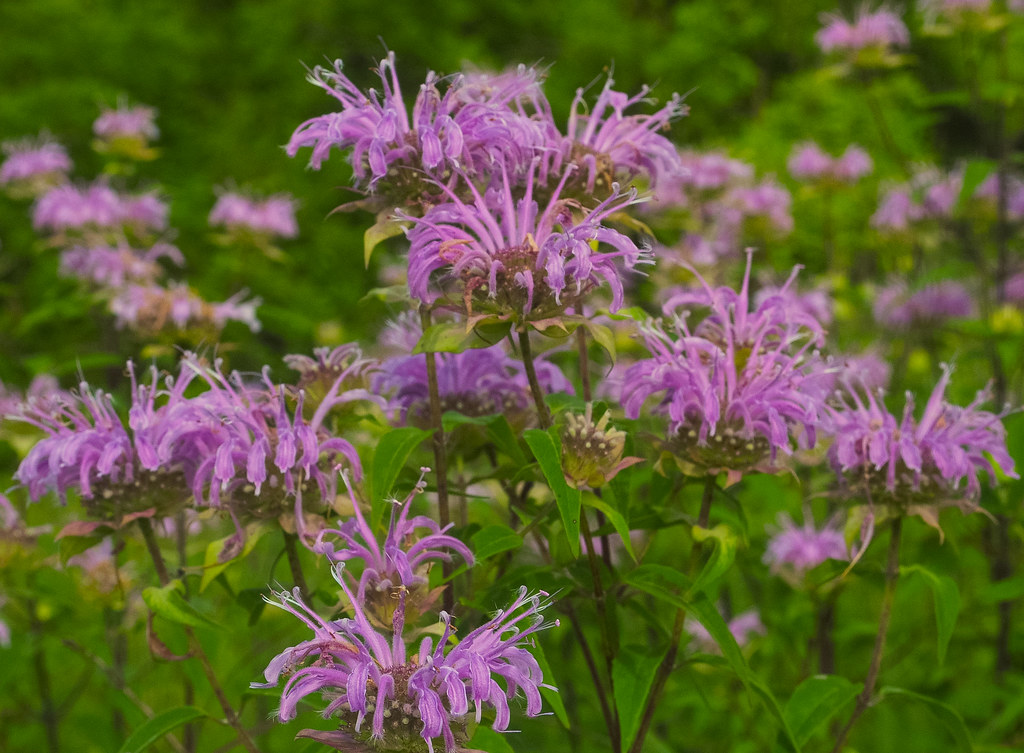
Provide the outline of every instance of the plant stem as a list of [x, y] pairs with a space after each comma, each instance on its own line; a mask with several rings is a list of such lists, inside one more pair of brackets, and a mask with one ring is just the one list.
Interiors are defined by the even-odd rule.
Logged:
[[291, 573], [296, 586], [300, 589], [300, 593], [304, 601], [309, 602], [311, 595], [302, 570], [297, 544], [298, 540], [298, 535], [294, 533], [290, 533], [282, 530], [286, 555]]
[[[242, 725], [233, 707], [228, 700], [220, 683], [216, 676], [205, 652], [190, 626], [183, 626], [188, 642], [190, 654], [199, 659], [205, 676], [223, 711], [227, 722], [237, 733], [239, 741], [249, 753], [260, 753], [247, 731]], [[139, 518], [138, 523], [146, 546], [154, 565], [161, 586], [166, 587], [171, 581], [150, 521], [146, 518]]]
[[[616, 651], [612, 641], [611, 627], [606, 606], [606, 595], [604, 591], [599, 564], [585, 509], [580, 509], [580, 525], [587, 549], [587, 557], [593, 583], [593, 595], [598, 618], [599, 630], [605, 658], [609, 692], [614, 699], [613, 665]], [[614, 708], [611, 716], [606, 716], [606, 721], [609, 729], [613, 750], [618, 752], [621, 748], [621, 729], [618, 709]]]
[[899, 574], [899, 556], [902, 522], [902, 517], [897, 517], [892, 522], [885, 577], [885, 585], [879, 622], [879, 626], [869, 667], [863, 690], [857, 698], [855, 707], [850, 719], [840, 733], [832, 753], [840, 753], [844, 746], [850, 732], [858, 719], [869, 706], [879, 674], [892, 610], [896, 585]]
[[[685, 608], [679, 607], [675, 614], [668, 650], [658, 669], [648, 695], [636, 738], [630, 748], [628, 753], [640, 753], [652, 722], [655, 709], [669, 677], [674, 668], [675, 661], [679, 651], [686, 613]], [[717, 477], [710, 474], [706, 476], [697, 525], [702, 528], [707, 528], [709, 523], [711, 504], [717, 484]], [[695, 541], [691, 550], [688, 572], [693, 573], [700, 558], [704, 543]]]
[[60, 749], [59, 732], [59, 721], [56, 706], [53, 699], [52, 688], [44, 650], [42, 644], [42, 624], [38, 616], [38, 604], [33, 600], [29, 599], [26, 604], [31, 631], [34, 635], [36, 644], [33, 654], [33, 665], [41, 707], [40, 714], [40, 720], [44, 729], [49, 753], [58, 753]]
[[579, 327], [576, 331], [579, 369], [583, 398], [585, 402], [591, 402], [592, 398], [592, 388], [590, 376], [589, 361], [586, 331], [584, 327]]
[[524, 366], [537, 412], [540, 428], [546, 430], [552, 425], [552, 420], [544, 399], [544, 394], [539, 382], [534, 365], [528, 330], [524, 328], [519, 331], [518, 336], [521, 356]]
[[[438, 519], [442, 529], [450, 524], [450, 511], [447, 478], [447, 459], [438, 380], [437, 373], [436, 354], [428, 351], [425, 355], [428, 386], [430, 421], [433, 432], [433, 447], [438, 506]], [[443, 594], [443, 607], [448, 613], [452, 613], [455, 601], [454, 582], [448, 579], [452, 571], [452, 563], [442, 560], [442, 571], [447, 584]], [[431, 324], [430, 312], [424, 307], [421, 311], [421, 328], [425, 333]]]

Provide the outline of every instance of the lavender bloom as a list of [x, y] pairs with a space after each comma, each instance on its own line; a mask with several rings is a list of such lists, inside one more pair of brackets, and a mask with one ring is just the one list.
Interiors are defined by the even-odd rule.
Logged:
[[[371, 527], [363, 515], [348, 482], [347, 477], [343, 477], [352, 500], [355, 517], [344, 522], [339, 528], [321, 530], [312, 549], [326, 556], [332, 562], [362, 561], [363, 565], [358, 584], [357, 599], [382, 624], [388, 624], [396, 606], [396, 596], [399, 590], [407, 592], [406, 609], [415, 606], [415, 614], [423, 613], [438, 593], [426, 593], [427, 577], [431, 561], [452, 561], [451, 551], [457, 554], [470, 566], [474, 563], [474, 556], [461, 541], [446, 533], [454, 524], [442, 528], [427, 516], [408, 516], [413, 498], [425, 489], [424, 475], [430, 469], [421, 469], [420, 480], [403, 502], [393, 501], [389, 527], [383, 544], [379, 543]], [[342, 548], [336, 549], [331, 537], [341, 539]]]
[[452, 753], [466, 740], [465, 718], [474, 707], [477, 723], [486, 704], [497, 710], [493, 729], [507, 731], [510, 720], [509, 702], [521, 691], [526, 699], [526, 716], [537, 716], [543, 708], [539, 688], [545, 687], [540, 667], [527, 648], [533, 634], [556, 623], [546, 622], [540, 612], [546, 607], [545, 594], [529, 595], [524, 587], [511, 605], [448, 649], [453, 633], [450, 614], [440, 613], [446, 629], [436, 642], [425, 636], [416, 653], [409, 653], [402, 635], [405, 623], [405, 594], [400, 591], [389, 637], [376, 630], [336, 568], [335, 576], [350, 599], [353, 617], [327, 622], [311, 611], [296, 592], [275, 594], [277, 601], [267, 601], [292, 613], [311, 629], [315, 637], [279, 654], [265, 670], [266, 683], [253, 683], [253, 687], [273, 687], [287, 675], [277, 718], [283, 722], [295, 718], [298, 701], [320, 691], [330, 700], [323, 716], [339, 715], [343, 732], [304, 733], [326, 741], [343, 737], [352, 744], [361, 743], [382, 751], [409, 750], [418, 736], [432, 753], [435, 739], [442, 738], [445, 752]]
[[47, 230], [55, 233], [73, 231], [113, 231], [127, 228], [136, 232], [163, 231], [168, 227], [168, 206], [152, 193], [135, 196], [120, 194], [101, 181], [82, 188], [69, 184], [55, 187], [40, 197], [33, 208], [33, 226], [38, 230]]
[[42, 406], [47, 405], [59, 400], [67, 401], [75, 399], [71, 393], [61, 390], [58, 381], [54, 376], [47, 374], [39, 374], [33, 378], [27, 390], [24, 394], [17, 390], [8, 388], [0, 381], [0, 423], [19, 414], [26, 405]]
[[566, 165], [573, 164], [579, 169], [573, 180], [581, 180], [587, 195], [599, 194], [603, 196], [618, 182], [628, 183], [638, 176], [645, 176], [655, 188], [663, 176], [679, 173], [683, 166], [675, 146], [659, 132], [667, 130], [671, 122], [685, 115], [688, 109], [675, 93], [667, 104], [651, 115], [626, 115], [626, 110], [637, 104], [649, 101], [649, 88], [645, 87], [633, 97], [612, 90], [613, 80], [609, 78], [591, 109], [584, 104], [584, 88], [577, 89], [567, 127], [567, 136], [560, 149], [548, 152], [542, 166], [540, 181], [546, 183], [551, 175], [556, 182], [563, 174]]
[[235, 233], [248, 232], [258, 236], [293, 238], [299, 233], [295, 217], [295, 202], [289, 195], [281, 194], [262, 199], [253, 198], [232, 192], [224, 192], [218, 198], [209, 216], [210, 226], [222, 226]]
[[60, 260], [60, 273], [65, 276], [76, 277], [102, 288], [120, 288], [130, 282], [151, 283], [164, 273], [158, 261], [165, 258], [180, 266], [185, 262], [180, 250], [170, 244], [159, 243], [142, 252], [126, 246], [75, 246], [62, 252]]
[[[897, 419], [871, 391], [850, 390], [840, 407], [831, 409], [835, 430], [835, 440], [829, 451], [829, 458], [847, 494], [865, 497], [869, 505], [886, 505], [896, 514], [918, 514], [937, 527], [937, 508], [951, 504], [968, 513], [976, 510], [980, 486], [977, 476], [979, 471], [987, 471], [994, 484], [996, 466], [1009, 478], [1017, 478], [1013, 460], [1006, 449], [1006, 433], [1000, 419], [1008, 413], [993, 414], [977, 407], [990, 396], [983, 389], [967, 407], [952, 406], [943, 398], [952, 371], [946, 367], [926, 405], [920, 420], [914, 420], [913, 396], [908, 392], [902, 418]], [[966, 489], [959, 488], [966, 481]]]
[[34, 197], [54, 186], [64, 182], [72, 168], [72, 163], [65, 148], [60, 144], [43, 135], [37, 139], [29, 139], [3, 143], [3, 151], [6, 157], [0, 168], [0, 186], [4, 186], [14, 197]]
[[423, 175], [443, 182], [456, 170], [473, 172], [489, 169], [497, 159], [512, 171], [529, 163], [535, 151], [547, 145], [547, 130], [524, 108], [523, 101], [541, 102], [536, 95], [536, 75], [525, 70], [518, 76], [497, 78], [495, 86], [481, 85], [480, 77], [474, 77], [467, 92], [462, 93], [463, 77], [453, 77], [443, 95], [439, 88], [441, 81], [434, 73], [429, 73], [410, 112], [403, 101], [395, 69], [395, 55], [390, 52], [377, 70], [382, 86], [381, 92], [372, 89], [364, 94], [342, 72], [342, 61], [335, 62], [333, 71], [316, 66], [307, 79], [341, 101], [342, 111], [307, 120], [294, 133], [286, 149], [291, 157], [304, 147], [313, 147], [309, 165], [318, 170], [333, 148], [352, 151], [349, 158], [358, 187], [371, 191], [378, 190], [377, 184], [387, 177], [391, 191], [419, 196], [424, 190]]
[[[1008, 176], [1007, 185], [1007, 217], [1011, 220], [1018, 221], [1024, 218], [1024, 182], [1018, 176]], [[998, 174], [994, 172], [979, 184], [974, 193], [974, 198], [983, 202], [994, 212], [998, 201]]]
[[93, 132], [99, 138], [110, 142], [120, 139], [130, 139], [145, 142], [158, 137], [159, 131], [155, 123], [156, 109], [143, 106], [128, 107], [120, 104], [116, 109], [104, 109], [93, 124]]
[[897, 329], [907, 329], [911, 327], [934, 327], [949, 319], [969, 317], [975, 315], [975, 304], [970, 294], [963, 285], [955, 281], [949, 280], [927, 285], [911, 293], [902, 281], [893, 282], [877, 292], [873, 307], [875, 320], [887, 327]]
[[154, 284], [149, 285], [133, 284], [125, 286], [110, 300], [108, 306], [119, 328], [129, 327], [144, 333], [154, 334], [173, 327], [180, 330], [195, 329], [211, 329], [219, 331], [230, 321], [238, 321], [245, 324], [255, 333], [261, 326], [254, 313], [261, 300], [257, 299], [243, 301], [245, 293], [241, 292], [221, 303], [208, 303], [201, 298], [184, 283], [172, 283], [168, 289]]
[[790, 213], [792, 199], [788, 190], [769, 180], [751, 187], [737, 187], [730, 190], [724, 201], [736, 205], [748, 217], [764, 217], [773, 229], [784, 234], [791, 232], [795, 224]]
[[[452, 410], [468, 416], [484, 416], [504, 413], [515, 426], [524, 425], [534, 418], [530, 389], [522, 361], [509, 355], [503, 342], [489, 348], [467, 350], [461, 353], [435, 353], [439, 394], [442, 412]], [[429, 417], [429, 397], [425, 354], [398, 355], [382, 362], [373, 386], [374, 393], [389, 396], [392, 405], [399, 410], [401, 422], [425, 422]], [[390, 324], [382, 339], [398, 345], [401, 353], [410, 353], [422, 332], [416, 317], [410, 313]], [[541, 356], [535, 359], [535, 366], [541, 386], [545, 391], [574, 393], [574, 388], [558, 367]]]
[[[822, 326], [809, 315], [787, 305], [783, 296], [771, 296], [751, 312], [749, 300], [750, 254], [740, 292], [725, 287], [714, 289], [694, 271], [703, 288], [677, 294], [665, 305], [666, 314], [672, 312], [677, 336], [668, 335], [658, 321], [647, 324], [643, 341], [653, 357], [635, 363], [626, 374], [622, 400], [627, 416], [637, 418], [647, 397], [665, 392], [658, 409], [669, 415], [671, 437], [667, 445], [686, 474], [697, 475], [726, 471], [732, 484], [746, 471], [775, 468], [778, 453], [792, 454], [794, 439], [799, 446], [812, 447], [823, 415], [823, 364], [809, 352], [810, 346], [823, 342]], [[686, 322], [692, 308], [710, 308], [710, 313], [694, 328]], [[783, 290], [793, 283], [795, 271]]]
[[791, 175], [798, 180], [816, 181], [836, 183], [851, 183], [869, 174], [873, 168], [873, 162], [868, 154], [859, 146], [850, 144], [841, 157], [834, 158], [827, 154], [816, 143], [808, 142], [795, 148], [789, 159], [788, 168]]
[[[751, 609], [733, 618], [728, 625], [731, 634], [741, 648], [748, 645], [753, 636], [765, 634], [766, 630], [756, 609]], [[694, 640], [697, 650], [713, 654], [721, 654], [721, 649], [704, 626], [694, 619], [687, 619], [684, 626], [686, 630]]]
[[683, 170], [678, 179], [684, 186], [701, 191], [711, 191], [723, 189], [732, 184], [748, 182], [754, 178], [754, 168], [750, 164], [731, 158], [721, 152], [681, 152], [681, 158]]
[[824, 53], [836, 52], [856, 53], [873, 48], [885, 52], [894, 47], [906, 47], [910, 41], [909, 32], [906, 26], [895, 12], [884, 7], [871, 12], [866, 5], [858, 10], [853, 22], [834, 14], [823, 14], [822, 19], [823, 27], [815, 36], [815, 40]]
[[[542, 319], [560, 315], [567, 306], [578, 306], [587, 293], [604, 281], [612, 288], [612, 312], [623, 306], [623, 284], [619, 261], [629, 270], [648, 260], [649, 251], [638, 247], [627, 236], [601, 224], [605, 219], [637, 201], [635, 190], [622, 195], [615, 185], [610, 196], [580, 218], [578, 205], [561, 195], [572, 169], [568, 169], [542, 209], [534, 199], [533, 169], [530, 173], [521, 199], [504, 171], [502, 183], [483, 194], [470, 184], [472, 202], [468, 204], [447, 190], [447, 202], [433, 207], [420, 219], [398, 212], [400, 218], [413, 223], [407, 234], [409, 241], [409, 289], [412, 296], [430, 305], [440, 296], [430, 289], [435, 278], [447, 294], [450, 288], [466, 315], [472, 315], [475, 308], [532, 319]], [[593, 242], [611, 250], [595, 251]]]
[[816, 567], [828, 559], [849, 560], [849, 552], [841, 530], [829, 523], [819, 529], [814, 524], [812, 519], [807, 515], [803, 526], [798, 527], [788, 515], [782, 514], [779, 519], [779, 529], [770, 539], [764, 557], [764, 562], [770, 565], [771, 572], [775, 574], [783, 573], [793, 581], [799, 581], [807, 571]]
[[949, 218], [952, 214], [962, 189], [963, 181], [963, 169], [957, 169], [948, 174], [931, 167], [919, 167], [909, 182], [889, 187], [882, 199], [878, 209], [871, 219], [871, 225], [879, 230], [894, 232], [906, 230], [913, 224], [927, 220], [940, 220]]

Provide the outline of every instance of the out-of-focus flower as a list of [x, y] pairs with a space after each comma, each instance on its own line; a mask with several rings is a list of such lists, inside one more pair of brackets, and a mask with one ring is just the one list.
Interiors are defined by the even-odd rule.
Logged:
[[484, 706], [495, 708], [494, 730], [506, 731], [510, 722], [510, 701], [521, 693], [526, 699], [526, 716], [537, 716], [543, 707], [539, 688], [546, 687], [539, 665], [529, 651], [534, 633], [559, 623], [546, 622], [541, 612], [548, 604], [545, 594], [530, 595], [524, 587], [509, 606], [453, 644], [452, 616], [441, 612], [444, 633], [435, 642], [428, 636], [422, 640], [417, 653], [409, 654], [404, 637], [406, 593], [399, 591], [390, 631], [381, 632], [368, 620], [363, 607], [335, 568], [335, 576], [350, 600], [352, 617], [328, 622], [312, 611], [295, 592], [279, 592], [268, 602], [291, 612], [313, 631], [313, 638], [284, 651], [272, 660], [264, 673], [267, 683], [253, 683], [253, 687], [274, 687], [286, 677], [277, 719], [285, 723], [296, 716], [299, 701], [318, 692], [329, 702], [323, 716], [338, 715], [342, 724], [340, 731], [305, 731], [301, 734], [342, 749], [366, 746], [383, 753], [424, 749], [433, 753], [435, 740], [441, 738], [445, 753], [455, 753], [467, 738], [465, 724], [472, 708], [479, 724]]
[[[389, 527], [383, 543], [379, 543], [349, 486], [349, 494], [353, 501], [354, 516], [339, 527], [320, 531], [313, 549], [333, 562], [362, 561], [356, 598], [377, 624], [389, 626], [398, 602], [398, 591], [406, 592], [406, 618], [412, 621], [430, 608], [442, 589], [429, 590], [427, 577], [432, 561], [453, 561], [452, 553], [458, 554], [470, 566], [474, 561], [473, 554], [461, 541], [446, 533], [454, 524], [442, 528], [428, 516], [409, 516], [413, 498], [425, 489], [423, 475], [430, 469], [422, 469], [420, 480], [403, 502], [393, 501]], [[336, 548], [336, 539], [341, 539], [341, 548]]]
[[873, 166], [873, 161], [866, 151], [854, 144], [849, 145], [840, 157], [834, 158], [827, 154], [815, 142], [808, 142], [795, 147], [788, 161], [788, 168], [791, 175], [800, 180], [840, 183], [852, 183], [871, 173]]
[[602, 224], [609, 216], [637, 202], [636, 191], [622, 193], [613, 185], [611, 195], [590, 211], [582, 211], [578, 203], [562, 197], [562, 190], [573, 169], [568, 169], [542, 209], [535, 198], [532, 171], [523, 194], [513, 188], [506, 173], [498, 185], [482, 194], [471, 185], [472, 201], [467, 203], [449, 191], [446, 202], [432, 207], [421, 219], [399, 213], [399, 217], [412, 223], [409, 231], [409, 289], [412, 296], [430, 305], [443, 296], [445, 303], [469, 315], [482, 312], [535, 320], [561, 316], [567, 306], [578, 307], [591, 290], [606, 282], [612, 290], [612, 312], [623, 306], [623, 273], [649, 260], [649, 250], [640, 248], [626, 235]]
[[[1024, 220], [1024, 182], [1018, 175], [1007, 176], [1006, 201], [1007, 218], [1014, 221]], [[985, 203], [994, 214], [997, 210], [999, 183], [998, 172], [993, 172], [979, 184], [974, 193], [974, 198]]]
[[977, 474], [983, 470], [995, 481], [997, 466], [1007, 477], [1016, 478], [1013, 460], [1006, 449], [1006, 432], [1000, 419], [1008, 412], [996, 414], [978, 408], [989, 396], [987, 391], [980, 391], [973, 402], [965, 407], [951, 405], [943, 397], [952, 371], [947, 367], [931, 394], [920, 419], [915, 421], [912, 395], [908, 392], [902, 418], [897, 419], [871, 391], [850, 390], [848, 396], [839, 407], [830, 409], [835, 427], [835, 440], [829, 451], [829, 458], [840, 479], [843, 493], [894, 515], [917, 514], [937, 528], [938, 508], [953, 505], [968, 513], [976, 510], [980, 487]]
[[606, 411], [595, 425], [593, 418], [593, 403], [587, 403], [584, 414], [566, 413], [566, 423], [561, 432], [562, 450], [562, 466], [567, 482], [574, 487], [598, 488], [612, 479], [625, 468], [644, 460], [638, 457], [623, 457], [626, 433], [609, 426], [610, 412]]
[[[764, 635], [766, 630], [756, 609], [751, 609], [735, 617], [728, 623], [728, 627], [733, 637], [741, 648], [747, 646], [754, 635]], [[693, 639], [696, 650], [714, 654], [721, 654], [721, 649], [704, 626], [694, 619], [686, 619], [685, 628]]]
[[947, 173], [930, 166], [920, 166], [910, 181], [889, 187], [881, 199], [878, 209], [871, 219], [871, 225], [884, 232], [898, 232], [907, 230], [917, 222], [949, 219], [953, 213], [963, 186], [963, 171], [961, 167]]
[[168, 224], [168, 206], [153, 193], [137, 195], [120, 194], [103, 182], [96, 182], [83, 188], [70, 184], [59, 185], [41, 196], [33, 207], [33, 226], [37, 229], [56, 233], [79, 232], [95, 232], [129, 230], [137, 233], [160, 232], [166, 229]]
[[248, 196], [233, 192], [223, 192], [219, 196], [209, 216], [210, 226], [223, 226], [235, 237], [247, 235], [268, 238], [292, 238], [299, 234], [295, 216], [295, 201], [289, 195], [279, 194], [262, 199]]
[[238, 321], [246, 325], [253, 331], [259, 331], [260, 325], [255, 313], [261, 299], [244, 300], [244, 290], [221, 303], [208, 303], [200, 297], [185, 283], [172, 283], [168, 288], [157, 285], [130, 284], [120, 289], [109, 302], [108, 306], [119, 328], [130, 328], [145, 334], [155, 334], [169, 329], [205, 331], [211, 329], [219, 332], [230, 321]]
[[1, 148], [6, 156], [0, 168], [0, 184], [13, 198], [31, 198], [42, 194], [53, 187], [65, 182], [72, 167], [72, 162], [64, 146], [44, 134], [38, 138], [4, 142]]
[[857, 62], [866, 62], [863, 57], [856, 54], [868, 51], [876, 51], [880, 53], [889, 53], [893, 48], [906, 47], [910, 42], [910, 36], [907, 27], [896, 12], [883, 6], [872, 12], [867, 5], [863, 5], [857, 12], [852, 22], [836, 14], [824, 14], [821, 18], [824, 27], [815, 34], [815, 40], [823, 52], [828, 53], [836, 52], [840, 53], [853, 54]]
[[849, 552], [842, 531], [830, 522], [820, 528], [816, 527], [808, 514], [803, 525], [798, 527], [789, 515], [784, 514], [779, 517], [777, 530], [770, 538], [764, 556], [765, 563], [769, 564], [772, 573], [785, 575], [790, 582], [799, 582], [807, 571], [816, 567], [828, 559], [849, 560]]
[[878, 323], [890, 328], [905, 329], [912, 327], [934, 327], [952, 318], [974, 317], [976, 309], [972, 296], [960, 282], [948, 280], [930, 284], [911, 292], [903, 281], [896, 281], [877, 291], [873, 307], [874, 318]]
[[[823, 329], [813, 317], [786, 304], [784, 295], [770, 296], [752, 311], [749, 300], [750, 255], [740, 292], [724, 287], [713, 289], [694, 271], [702, 288], [673, 295], [664, 308], [672, 314], [677, 337], [670, 336], [657, 321], [646, 325], [643, 340], [652, 357], [635, 363], [626, 374], [622, 400], [627, 416], [637, 418], [646, 398], [664, 392], [658, 411], [668, 413], [670, 437], [664, 446], [690, 476], [726, 471], [732, 484], [746, 471], [775, 469], [778, 453], [792, 454], [794, 442], [805, 448], [813, 445], [823, 417], [824, 365], [809, 349], [823, 342]], [[692, 311], [710, 311], [695, 327], [686, 320]], [[795, 272], [782, 291], [794, 282]]]
[[766, 180], [754, 186], [733, 188], [723, 200], [726, 203], [735, 204], [747, 218], [764, 218], [776, 232], [786, 234], [792, 231], [794, 223], [790, 210], [792, 198], [788, 190], [771, 180]]
[[78, 278], [102, 288], [119, 288], [128, 283], [152, 283], [164, 273], [159, 263], [159, 259], [166, 259], [180, 266], [185, 262], [179, 249], [172, 245], [164, 243], [158, 243], [143, 252], [126, 246], [74, 246], [62, 252], [60, 260], [60, 271], [62, 275]]
[[157, 156], [157, 150], [150, 148], [150, 142], [159, 137], [159, 130], [155, 123], [156, 109], [144, 106], [131, 106], [121, 103], [114, 109], [103, 109], [93, 124], [93, 131], [96, 137], [94, 148], [101, 153], [115, 155], [135, 160], [151, 160]]

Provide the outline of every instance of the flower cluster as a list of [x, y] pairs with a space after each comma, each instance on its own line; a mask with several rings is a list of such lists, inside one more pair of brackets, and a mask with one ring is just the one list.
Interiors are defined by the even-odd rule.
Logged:
[[234, 237], [248, 234], [261, 238], [293, 238], [299, 233], [295, 217], [295, 202], [290, 196], [282, 194], [260, 199], [229, 191], [220, 194], [209, 216], [209, 225], [225, 227]]
[[159, 197], [152, 193], [133, 195], [117, 192], [104, 181], [100, 180], [83, 187], [68, 184], [57, 186], [40, 197], [33, 208], [33, 225], [37, 230], [76, 235], [107, 237], [110, 233], [130, 232], [141, 234], [165, 231], [168, 224], [168, 207]]
[[877, 322], [889, 328], [903, 330], [913, 327], [931, 327], [953, 318], [973, 317], [976, 308], [972, 296], [960, 282], [948, 280], [930, 284], [911, 292], [903, 281], [897, 280], [879, 290], [876, 294], [873, 306], [874, 317]]
[[869, 174], [873, 169], [873, 161], [866, 151], [854, 144], [849, 145], [841, 156], [833, 157], [822, 150], [820, 146], [813, 142], [807, 142], [794, 148], [788, 162], [788, 168], [791, 175], [798, 180], [812, 181], [837, 184], [852, 183]]
[[823, 27], [816, 35], [815, 40], [823, 52], [858, 53], [867, 50], [874, 50], [885, 52], [894, 47], [906, 47], [910, 43], [909, 30], [896, 12], [883, 6], [873, 12], [866, 6], [862, 6], [857, 12], [853, 21], [834, 14], [826, 14], [822, 16]]
[[44, 134], [38, 138], [3, 143], [3, 151], [6, 156], [0, 168], [0, 185], [11, 195], [16, 198], [32, 198], [67, 180], [67, 176], [72, 168], [72, 162], [64, 146]]

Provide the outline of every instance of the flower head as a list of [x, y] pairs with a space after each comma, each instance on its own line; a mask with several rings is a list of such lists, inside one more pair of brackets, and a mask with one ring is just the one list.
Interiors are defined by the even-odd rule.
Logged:
[[592, 421], [593, 403], [587, 403], [583, 415], [572, 413], [566, 414], [566, 423], [561, 432], [562, 448], [562, 465], [567, 482], [575, 487], [586, 486], [596, 488], [608, 482], [622, 470], [644, 459], [637, 457], [624, 457], [626, 433], [609, 426], [610, 412], [606, 410], [597, 422]]
[[910, 43], [909, 31], [897, 13], [883, 6], [872, 12], [865, 4], [857, 12], [852, 22], [838, 15], [826, 14], [822, 16], [823, 27], [815, 36], [816, 41], [823, 52], [857, 53], [873, 49], [885, 52], [894, 47], [906, 47]]
[[72, 170], [72, 163], [64, 146], [44, 135], [36, 139], [29, 139], [3, 143], [3, 151], [6, 157], [0, 168], [0, 184], [16, 198], [37, 196], [49, 189], [66, 181], [68, 173]]
[[223, 302], [211, 303], [204, 300], [185, 283], [173, 283], [166, 287], [156, 284], [144, 284], [132, 283], [118, 290], [108, 304], [109, 309], [114, 316], [116, 326], [120, 328], [130, 328], [147, 335], [151, 335], [168, 330], [220, 331], [231, 321], [238, 321], [246, 325], [254, 332], [259, 331], [261, 325], [255, 315], [260, 299], [244, 300], [244, 290]]
[[951, 280], [929, 284], [912, 293], [903, 281], [896, 281], [884, 287], [877, 292], [873, 307], [874, 316], [877, 322], [889, 328], [904, 330], [913, 327], [934, 327], [952, 318], [963, 318], [973, 316], [976, 309], [973, 298], [961, 283]]
[[80, 187], [70, 184], [59, 185], [41, 196], [33, 207], [33, 225], [38, 230], [46, 230], [56, 233], [78, 232], [104, 232], [129, 230], [137, 233], [160, 232], [168, 227], [168, 206], [153, 193], [137, 195], [121, 194], [109, 187], [106, 183], [99, 181], [85, 187]]
[[764, 556], [764, 561], [769, 564], [773, 573], [782, 573], [791, 581], [798, 582], [807, 571], [816, 567], [828, 559], [849, 560], [848, 547], [841, 531], [829, 522], [819, 530], [808, 515], [803, 526], [798, 526], [787, 514], [779, 517], [779, 528], [769, 540]]
[[866, 151], [854, 144], [849, 145], [840, 157], [834, 158], [827, 154], [815, 142], [807, 142], [796, 147], [789, 158], [788, 167], [790, 174], [799, 180], [839, 183], [852, 183], [870, 173], [873, 168], [873, 161]]
[[[746, 646], [755, 635], [762, 635], [766, 632], [765, 627], [756, 609], [751, 609], [733, 618], [728, 624], [729, 631], [740, 647]], [[707, 653], [720, 654], [721, 649], [706, 628], [694, 619], [686, 619], [685, 628], [694, 641], [696, 649]]]
[[210, 226], [223, 226], [235, 235], [248, 233], [260, 237], [294, 238], [299, 232], [295, 217], [295, 202], [289, 195], [281, 194], [261, 199], [247, 196], [233, 192], [222, 192], [218, 198], [209, 216]]
[[125, 246], [94, 246], [76, 245], [62, 252], [60, 260], [60, 271], [62, 275], [78, 278], [101, 288], [120, 288], [129, 283], [152, 283], [164, 273], [159, 262], [161, 258], [182, 266], [184, 259], [179, 249], [167, 243], [157, 243], [144, 252]]
[[138, 139], [144, 142], [158, 137], [159, 130], [155, 123], [156, 110], [150, 107], [142, 106], [127, 106], [123, 104], [114, 109], [104, 109], [93, 124], [93, 131], [96, 136], [107, 141], [113, 141], [119, 139]]

